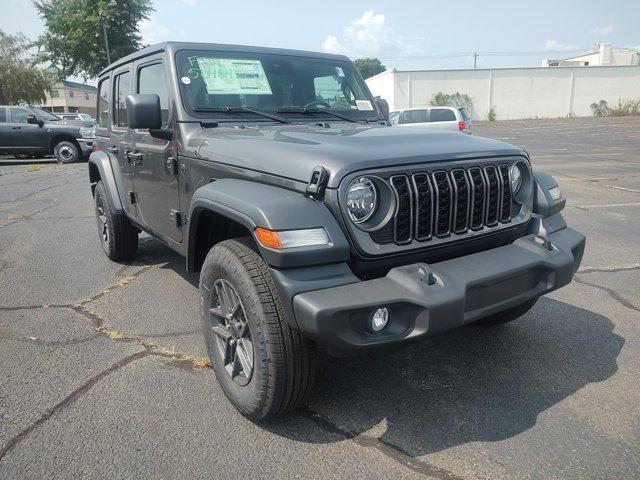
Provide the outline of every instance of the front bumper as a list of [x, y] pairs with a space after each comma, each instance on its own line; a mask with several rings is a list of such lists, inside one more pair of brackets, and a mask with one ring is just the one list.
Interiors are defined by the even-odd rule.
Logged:
[[83, 155], [84, 157], [88, 157], [93, 150], [93, 148], [96, 144], [96, 139], [94, 138], [87, 138], [89, 139], [82, 138], [78, 138], [77, 140], [80, 147]]
[[[433, 264], [418, 263], [394, 268], [381, 278], [300, 293], [293, 297], [293, 312], [298, 326], [303, 333], [337, 354], [347, 354], [376, 348], [384, 345], [401, 343], [463, 325], [522, 303], [568, 284], [579, 267], [585, 247], [585, 236], [569, 228], [564, 228], [548, 235], [550, 247], [535, 235], [524, 236], [509, 245]], [[390, 312], [389, 325], [379, 333], [369, 333], [368, 326], [370, 317], [379, 307], [387, 307]], [[429, 272], [433, 273], [435, 283], [428, 281]]]

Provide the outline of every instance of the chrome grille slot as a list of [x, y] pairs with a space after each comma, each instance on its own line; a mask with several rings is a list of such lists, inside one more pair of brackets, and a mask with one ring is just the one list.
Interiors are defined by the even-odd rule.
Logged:
[[413, 188], [415, 196], [415, 235], [416, 240], [421, 241], [430, 239], [432, 235], [433, 205], [433, 189], [429, 177], [426, 173], [417, 173], [412, 176]]
[[501, 177], [502, 183], [502, 199], [500, 221], [505, 223], [510, 221], [511, 215], [512, 194], [511, 192], [509, 166], [505, 164], [498, 166]]
[[460, 169], [456, 169], [451, 171], [452, 184], [454, 189], [453, 229], [454, 233], [463, 233], [467, 230], [469, 211], [469, 203], [470, 197], [469, 192], [470, 188], [468, 180], [464, 170]]
[[396, 197], [397, 206], [394, 218], [394, 242], [400, 244], [410, 242], [412, 237], [412, 225], [413, 223], [411, 190], [408, 178], [404, 175], [390, 177], [390, 182]]
[[447, 172], [444, 171], [434, 172], [432, 176], [434, 184], [435, 200], [436, 198], [435, 209], [435, 222], [434, 231], [435, 235], [441, 237], [449, 235], [451, 230], [452, 189]]
[[485, 222], [488, 227], [497, 224], [499, 217], [501, 190], [501, 184], [495, 166], [486, 166], [484, 169], [485, 177], [487, 184], [487, 195], [486, 217]]
[[476, 229], [481, 228], [483, 224], [484, 213], [485, 209], [485, 198], [486, 184], [480, 168], [478, 167], [473, 167], [468, 169], [468, 172], [471, 182], [472, 193], [471, 198], [472, 203], [471, 210], [470, 229]]

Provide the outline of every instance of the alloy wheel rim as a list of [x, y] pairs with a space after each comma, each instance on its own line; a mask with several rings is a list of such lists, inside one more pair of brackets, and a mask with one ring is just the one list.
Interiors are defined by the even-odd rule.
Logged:
[[107, 219], [105, 214], [103, 205], [102, 198], [100, 198], [97, 208], [98, 214], [98, 222], [99, 232], [104, 245], [108, 248], [110, 243], [108, 227], [107, 226]]
[[254, 361], [254, 351], [244, 306], [239, 294], [230, 282], [224, 279], [217, 279], [214, 283], [211, 297], [209, 313], [210, 325], [215, 341], [217, 351], [226, 372], [236, 384], [243, 386], [247, 385], [252, 377]]
[[74, 152], [72, 148], [68, 146], [64, 145], [64, 146], [60, 147], [58, 151], [59, 156], [60, 156], [63, 161], [68, 161], [74, 158]]

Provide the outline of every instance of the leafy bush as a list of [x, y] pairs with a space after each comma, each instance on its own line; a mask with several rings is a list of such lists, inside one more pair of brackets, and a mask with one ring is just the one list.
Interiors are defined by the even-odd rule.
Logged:
[[605, 100], [601, 100], [597, 103], [593, 103], [590, 105], [593, 115], [597, 117], [614, 116], [640, 115], [640, 99], [635, 100], [631, 99], [623, 100], [619, 99], [617, 105], [611, 108]]
[[488, 112], [487, 116], [487, 120], [491, 122], [496, 121], [496, 114], [495, 107], [491, 107]]
[[461, 107], [465, 108], [470, 116], [473, 109], [473, 102], [471, 97], [465, 94], [457, 92], [453, 94], [446, 94], [442, 92], [438, 92], [438, 93], [434, 95], [431, 101], [431, 105], [436, 106], [452, 106], [460, 108]]

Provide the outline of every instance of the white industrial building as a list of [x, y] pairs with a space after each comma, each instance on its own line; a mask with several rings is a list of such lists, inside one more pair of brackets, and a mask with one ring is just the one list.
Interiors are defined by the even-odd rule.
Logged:
[[445, 70], [420, 70], [402, 71], [390, 69], [366, 80], [373, 94], [387, 100], [391, 109], [428, 106], [436, 93], [452, 94], [457, 92], [470, 96], [473, 101], [472, 118], [476, 120], [486, 120], [489, 111], [493, 109], [497, 120], [537, 118], [555, 118], [571, 116], [592, 116], [591, 104], [604, 100], [614, 106], [619, 100], [640, 99], [640, 66], [593, 66], [570, 66], [563, 68], [549, 68], [545, 67]]
[[619, 66], [640, 65], [640, 53], [637, 49], [625, 48], [615, 50], [611, 43], [601, 43], [597, 51], [570, 58], [562, 59], [547, 59], [542, 62], [542, 67], [561, 67], [584, 66]]

